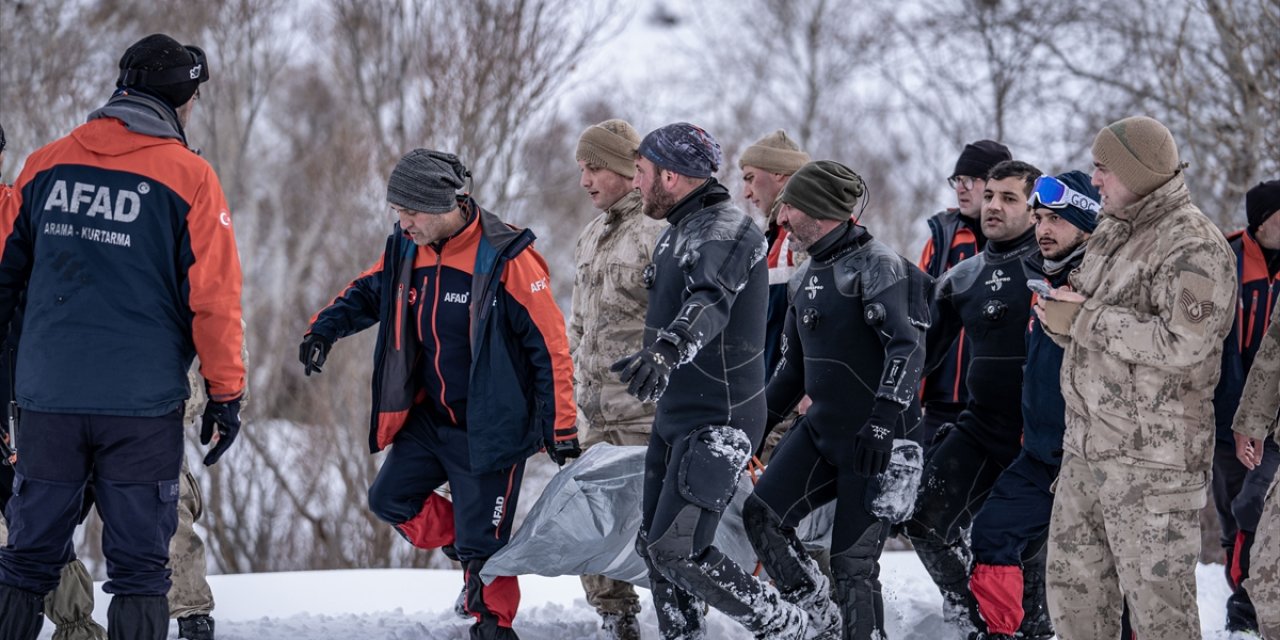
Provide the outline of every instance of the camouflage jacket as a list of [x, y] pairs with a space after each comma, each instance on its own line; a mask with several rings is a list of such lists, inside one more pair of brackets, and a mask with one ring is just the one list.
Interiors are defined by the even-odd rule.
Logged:
[[578, 410], [578, 428], [593, 440], [603, 432], [616, 429], [647, 433], [654, 415], [654, 406], [644, 404], [629, 394], [609, 368], [615, 361], [640, 349], [642, 345], [648, 292], [642, 281], [642, 272], [651, 259], [651, 253], [657, 237], [667, 226], [664, 222], [643, 216], [639, 191], [632, 191], [589, 223], [578, 238], [574, 256], [576, 271], [568, 333], [575, 374], [575, 393]]
[[1222, 233], [1193, 205], [1182, 177], [1177, 175], [1162, 187], [1121, 211], [1107, 211], [1090, 240], [1085, 258], [1070, 280], [1075, 290], [1088, 297], [1072, 322], [1069, 336], [1058, 336], [1065, 349], [1061, 380], [1067, 411], [1064, 450], [1088, 459], [1121, 458], [1140, 466], [1196, 471], [1209, 469], [1214, 439], [1212, 397], [1220, 372], [1222, 345], [1234, 315], [1237, 286], [1233, 255]]
[[1276, 321], [1271, 322], [1260, 346], [1249, 373], [1233, 423], [1233, 432], [1262, 440], [1275, 429], [1280, 408], [1280, 315], [1280, 301], [1271, 315]]

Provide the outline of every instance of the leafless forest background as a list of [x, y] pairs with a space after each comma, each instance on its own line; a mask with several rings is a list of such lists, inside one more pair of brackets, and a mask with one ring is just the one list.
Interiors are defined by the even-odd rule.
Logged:
[[[643, 132], [676, 119], [700, 123], [719, 139], [729, 160], [719, 177], [738, 194], [737, 155], [749, 142], [781, 126], [816, 158], [837, 158], [862, 173], [870, 186], [869, 227], [909, 257], [918, 254], [924, 218], [953, 200], [944, 180], [964, 142], [994, 137], [1043, 170], [1087, 169], [1092, 136], [1105, 123], [1134, 113], [1156, 116], [1175, 132], [1197, 204], [1225, 229], [1243, 226], [1243, 193], [1258, 181], [1280, 176], [1280, 0], [942, 0], [717, 0], [709, 2], [569, 0], [201, 0], [0, 0], [0, 118], [11, 142], [0, 175], [12, 183], [26, 154], [71, 129], [111, 94], [119, 54], [143, 34], [165, 32], [208, 51], [212, 76], [187, 133], [220, 174], [236, 223], [244, 269], [252, 390], [241, 443], [216, 467], [197, 470], [207, 503], [204, 519], [212, 570], [226, 573], [355, 567], [443, 566], [445, 559], [413, 550], [367, 512], [365, 492], [380, 463], [365, 447], [372, 334], [350, 338], [336, 347], [323, 375], [305, 379], [294, 354], [310, 315], [376, 258], [393, 219], [384, 203], [386, 177], [401, 153], [418, 146], [453, 150], [473, 169], [477, 200], [512, 222], [533, 228], [553, 270], [553, 287], [568, 312], [573, 242], [594, 211], [578, 186], [573, 147], [584, 126], [613, 116], [628, 119]], [[617, 53], [637, 30], [676, 44], [628, 60]], [[552, 469], [538, 458], [521, 501], [527, 510]], [[96, 528], [91, 521], [80, 550], [101, 575]], [[1218, 553], [1212, 520], [1208, 520], [1206, 558]]]

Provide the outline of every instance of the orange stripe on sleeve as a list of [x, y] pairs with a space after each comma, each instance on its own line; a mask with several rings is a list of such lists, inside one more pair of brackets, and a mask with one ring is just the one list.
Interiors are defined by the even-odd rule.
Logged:
[[573, 394], [573, 365], [568, 346], [567, 334], [563, 314], [556, 304], [550, 285], [550, 278], [545, 261], [531, 246], [508, 263], [503, 277], [505, 289], [520, 304], [524, 307], [542, 336], [551, 360], [555, 414], [553, 422], [556, 442], [576, 438], [576, 411]]
[[219, 182], [213, 170], [206, 165], [204, 183], [195, 193], [188, 216], [188, 233], [194, 261], [187, 274], [190, 289], [188, 302], [193, 314], [192, 333], [200, 363], [201, 375], [208, 381], [210, 398], [214, 401], [227, 401], [240, 397], [245, 390], [245, 367], [241, 352], [244, 336], [241, 299], [242, 274], [231, 216]]

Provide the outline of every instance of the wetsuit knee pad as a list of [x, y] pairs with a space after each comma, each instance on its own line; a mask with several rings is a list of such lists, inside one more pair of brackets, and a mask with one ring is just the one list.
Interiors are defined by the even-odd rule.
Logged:
[[739, 477], [752, 453], [752, 445], [746, 433], [739, 429], [727, 426], [710, 425], [698, 428], [688, 435], [686, 449], [679, 463], [677, 480], [678, 490], [684, 499], [698, 507], [719, 513], [724, 511], [732, 499], [737, 487]]

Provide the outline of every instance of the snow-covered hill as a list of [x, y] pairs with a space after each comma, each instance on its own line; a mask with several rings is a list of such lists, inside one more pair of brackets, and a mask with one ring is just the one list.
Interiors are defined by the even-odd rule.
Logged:
[[[461, 573], [454, 571], [405, 570], [361, 570], [210, 576], [218, 605], [215, 615], [219, 640], [464, 640], [469, 622], [453, 616], [452, 607], [461, 585]], [[521, 578], [522, 603], [515, 627], [522, 640], [595, 640], [598, 622], [596, 614], [585, 602], [579, 580], [574, 577], [546, 578], [533, 576]], [[932, 640], [945, 638], [941, 623], [940, 598], [913, 552], [887, 552], [881, 567], [889, 638]], [[1216, 640], [1231, 638], [1221, 629], [1227, 588], [1221, 565], [1202, 565], [1197, 570], [1203, 637]], [[711, 638], [737, 640], [751, 637], [739, 626], [713, 610], [709, 617]], [[641, 590], [644, 610], [640, 618], [646, 640], [659, 638], [647, 591]], [[95, 617], [105, 623], [108, 597], [99, 590]], [[47, 623], [41, 639], [52, 638], [52, 626]], [[177, 638], [176, 623], [171, 627], [170, 638]]]

